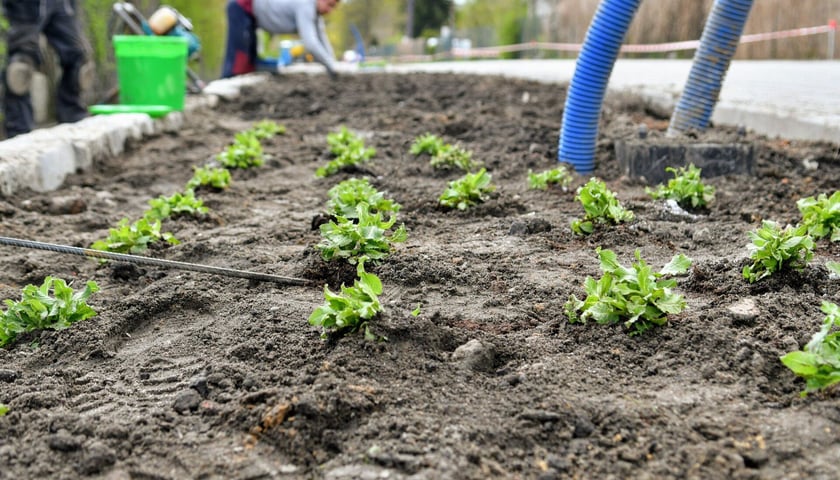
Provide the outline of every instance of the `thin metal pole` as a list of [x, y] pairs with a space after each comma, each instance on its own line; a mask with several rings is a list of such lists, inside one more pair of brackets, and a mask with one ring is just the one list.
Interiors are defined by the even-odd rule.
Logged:
[[310, 283], [308, 280], [247, 271], [168, 260], [82, 248], [6, 237], [0, 237], [0, 245], [5, 245], [36, 249], [100, 259], [105, 259], [114, 261], [149, 265], [228, 276], [260, 281], [266, 281], [289, 285], [306, 285]]

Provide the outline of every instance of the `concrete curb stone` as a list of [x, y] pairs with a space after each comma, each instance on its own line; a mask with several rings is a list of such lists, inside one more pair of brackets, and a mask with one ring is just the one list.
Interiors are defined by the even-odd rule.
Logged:
[[180, 131], [189, 113], [201, 108], [216, 108], [221, 97], [227, 100], [237, 97], [243, 86], [256, 84], [265, 80], [266, 76], [257, 74], [211, 82], [203, 94], [187, 97], [184, 112], [173, 112], [161, 118], [154, 119], [144, 114], [120, 114], [93, 116], [72, 124], [61, 124], [53, 127], [41, 129], [0, 142], [0, 197], [9, 197], [25, 187], [39, 192], [55, 190], [62, 185], [67, 175], [91, 169], [96, 161], [117, 156], [124, 152], [127, 143], [163, 133]]

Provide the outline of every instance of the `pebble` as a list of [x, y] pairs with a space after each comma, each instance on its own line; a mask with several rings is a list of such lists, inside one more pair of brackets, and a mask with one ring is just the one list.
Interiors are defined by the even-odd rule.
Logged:
[[759, 316], [760, 311], [754, 300], [750, 298], [746, 298], [738, 301], [729, 306], [727, 310], [734, 320], [741, 322], [752, 322]]
[[177, 395], [173, 405], [175, 411], [181, 414], [185, 414], [197, 410], [203, 398], [194, 390], [190, 389], [182, 392]]
[[476, 339], [473, 339], [465, 344], [458, 347], [452, 354], [452, 360], [471, 370], [476, 371], [484, 372], [492, 370], [495, 359], [495, 350], [492, 345], [486, 344]]
[[81, 447], [81, 442], [75, 437], [64, 431], [59, 432], [48, 437], [47, 442], [50, 449], [55, 451], [66, 452], [71, 452], [79, 450]]
[[18, 372], [13, 370], [5, 369], [0, 369], [0, 382], [10, 383], [14, 381], [18, 378]]

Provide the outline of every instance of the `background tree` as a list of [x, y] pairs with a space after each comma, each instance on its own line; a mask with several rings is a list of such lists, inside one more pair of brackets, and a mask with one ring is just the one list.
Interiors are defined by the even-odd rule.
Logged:
[[423, 32], [435, 32], [439, 31], [441, 27], [449, 23], [453, 13], [454, 5], [453, 0], [415, 0], [413, 21], [412, 38], [423, 36]]

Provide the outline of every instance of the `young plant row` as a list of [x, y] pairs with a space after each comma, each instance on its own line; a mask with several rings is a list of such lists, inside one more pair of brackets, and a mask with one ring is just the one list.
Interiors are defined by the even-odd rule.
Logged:
[[[209, 211], [195, 195], [195, 190], [201, 188], [225, 189], [229, 186], [231, 177], [229, 169], [208, 167], [194, 167], [194, 175], [186, 184], [185, 190], [169, 197], [163, 196], [149, 201], [149, 207], [140, 219], [132, 223], [127, 219], [122, 219], [115, 228], [109, 229], [108, 238], [92, 243], [91, 248], [106, 251], [135, 254], [145, 252], [151, 243], [161, 240], [175, 245], [179, 241], [170, 233], [161, 231], [161, 222], [167, 218], [184, 215], [204, 215]], [[97, 314], [85, 303], [91, 294], [100, 289], [95, 282], [90, 281], [83, 292], [74, 292], [63, 279], [47, 276], [40, 287], [33, 285], [24, 286], [21, 302], [6, 300], [7, 310], [0, 313], [0, 347], [10, 344], [22, 333], [48, 328], [59, 330]], [[252, 139], [262, 140], [284, 131], [283, 127], [269, 121], [257, 123], [252, 129], [238, 134], [233, 146], [246, 143], [253, 147]], [[235, 149], [230, 149], [219, 155], [218, 160], [223, 164], [231, 157], [230, 152]], [[262, 155], [260, 146], [259, 150], [260, 164]], [[246, 164], [240, 161], [239, 166]]]
[[203, 201], [194, 194], [197, 189], [206, 188], [220, 191], [229, 187], [231, 180], [230, 168], [246, 169], [260, 166], [265, 162], [261, 142], [275, 135], [285, 133], [285, 128], [271, 121], [261, 121], [249, 130], [237, 133], [232, 144], [215, 157], [221, 167], [209, 165], [204, 167], [194, 167], [194, 175], [186, 184], [183, 191], [168, 196], [161, 196], [148, 202], [149, 207], [138, 221], [131, 222], [126, 218], [122, 219], [115, 228], [109, 229], [106, 239], [95, 242], [90, 247], [94, 249], [119, 253], [140, 254], [148, 250], [151, 244], [161, 241], [174, 245], [180, 243], [170, 232], [161, 232], [162, 222], [168, 218], [176, 218], [182, 216], [202, 217], [209, 212]]
[[[636, 262], [630, 269], [619, 265], [612, 251], [597, 249], [604, 275], [598, 281], [588, 277], [585, 282], [586, 298], [579, 301], [573, 294], [565, 306], [570, 322], [584, 322], [590, 318], [600, 323], [615, 323], [621, 320], [634, 335], [667, 321], [666, 315], [679, 313], [686, 307], [683, 298], [670, 292], [674, 280], [660, 280], [661, 276], [686, 272], [692, 262], [686, 257], [678, 255], [658, 273], [653, 273], [636, 252]], [[799, 200], [797, 206], [802, 216], [801, 224], [783, 227], [767, 219], [749, 235], [750, 264], [743, 267], [742, 276], [751, 284], [786, 269], [795, 270], [805, 268], [812, 258], [816, 239], [829, 238], [831, 242], [840, 241], [840, 191], [829, 196], [824, 194]], [[824, 301], [822, 309], [826, 316], [822, 328], [802, 350], [788, 353], [780, 359], [792, 371], [806, 380], [806, 389], [802, 395], [840, 383], [840, 331], [840, 307]], [[583, 204], [587, 216], [572, 223], [573, 232], [580, 234], [591, 234], [596, 224], [616, 224], [633, 219], [633, 213], [623, 208], [603, 183], [594, 178], [578, 190], [576, 198]], [[676, 176], [665, 186], [646, 190], [652, 197], [672, 199], [682, 206], [692, 208], [705, 207], [714, 197], [714, 189], [703, 185], [700, 179], [700, 170], [691, 165], [686, 169], [667, 169]], [[840, 262], [828, 262], [826, 266], [834, 275], [840, 275]]]
[[339, 293], [331, 291], [325, 284], [324, 291], [325, 303], [316, 309], [309, 318], [309, 324], [322, 328], [322, 337], [326, 338], [328, 332], [349, 333], [363, 330], [366, 338], [371, 339], [379, 338], [371, 333], [369, 323], [382, 309], [379, 297], [383, 292], [381, 280], [376, 275], [365, 270], [365, 263], [381, 261], [391, 253], [395, 244], [406, 241], [407, 235], [404, 224], [394, 229], [401, 206], [370, 185], [367, 179], [350, 178], [329, 189], [326, 213], [331, 220], [320, 226], [321, 242], [315, 246], [325, 261], [343, 260], [356, 265], [357, 278], [351, 287], [342, 285]]
[[[814, 240], [829, 237], [832, 242], [840, 240], [840, 190], [829, 197], [824, 194], [799, 200], [797, 204], [803, 218], [799, 225], [782, 227], [776, 223], [768, 220], [763, 221], [761, 226], [748, 234], [751, 242], [748, 246], [752, 263], [743, 268], [742, 275], [750, 284], [785, 269], [803, 269], [813, 256]], [[585, 212], [585, 217], [572, 221], [571, 228], [577, 234], [584, 235], [592, 233], [597, 225], [615, 225], [632, 220], [634, 216], [633, 212], [623, 207], [614, 193], [601, 181], [593, 177], [589, 182], [578, 189], [575, 199], [581, 202]], [[714, 198], [714, 187], [704, 185], [700, 178], [701, 170], [692, 165], [685, 168], [668, 168], [675, 178], [655, 189], [648, 188], [647, 192], [654, 198], [674, 200], [681, 206], [687, 208], [705, 208]]]

